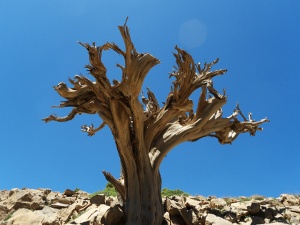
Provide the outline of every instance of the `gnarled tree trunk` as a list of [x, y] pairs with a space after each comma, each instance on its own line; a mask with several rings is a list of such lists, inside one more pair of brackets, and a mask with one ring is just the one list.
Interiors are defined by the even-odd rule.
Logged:
[[[145, 146], [143, 135], [143, 129], [136, 127], [139, 121], [133, 122], [128, 115], [123, 105], [117, 101], [113, 100], [111, 102], [111, 110], [115, 126], [114, 135], [119, 155], [121, 159], [122, 169], [122, 179], [124, 179], [124, 185], [120, 185], [121, 182], [116, 180], [109, 173], [103, 172], [109, 182], [110, 181], [116, 188], [123, 199], [126, 218], [126, 224], [161, 224], [163, 216], [163, 208], [161, 196], [161, 179], [159, 171], [154, 169], [151, 164], [148, 155], [149, 151]], [[136, 104], [140, 104], [137, 101]]]
[[[95, 80], [91, 81], [84, 76], [75, 76], [74, 80], [69, 80], [73, 87], [69, 89], [65, 83], [60, 83], [53, 88], [65, 99], [58, 107], [72, 107], [71, 113], [64, 117], [53, 115], [43, 119], [45, 122], [52, 121], [64, 122], [71, 120], [78, 114], [84, 113], [91, 114], [98, 114], [104, 122], [98, 127], [83, 125], [82, 130], [92, 136], [107, 124], [114, 136], [121, 163], [122, 171], [121, 177], [117, 179], [107, 172], [103, 172], [107, 180], [112, 183], [120, 195], [124, 203], [124, 209], [127, 225], [160, 225], [163, 220], [163, 209], [161, 195], [161, 179], [159, 171], [160, 164], [168, 152], [175, 146], [186, 141], [195, 141], [201, 138], [209, 136], [217, 138], [220, 143], [224, 144], [233, 142], [239, 134], [249, 132], [252, 136], [260, 129], [260, 125], [269, 120], [254, 121], [249, 113], [248, 119], [243, 115], [238, 105], [232, 114], [227, 117], [222, 117], [222, 106], [226, 103], [227, 97], [223, 94], [218, 93], [213, 87], [212, 78], [225, 73], [225, 69], [211, 71], [212, 67], [218, 60], [203, 66], [196, 65], [189, 54], [176, 46], [177, 53], [174, 53], [177, 66], [170, 76], [175, 78], [171, 91], [162, 107], [158, 103], [154, 94], [148, 88], [146, 96], [139, 97], [144, 79], [151, 68], [158, 64], [159, 60], [147, 53], [143, 54], [136, 51], [130, 37], [129, 30], [126, 24], [119, 27], [126, 49], [122, 51], [115, 43], [107, 43], [99, 47], [92, 45], [80, 43], [89, 51], [90, 63], [86, 67]], [[113, 80], [111, 85], [106, 75], [106, 69], [101, 59], [104, 50], [113, 50], [124, 57], [125, 66], [117, 65], [122, 71], [122, 81]], [[193, 102], [189, 98], [192, 93], [200, 87], [201, 91], [196, 107], [196, 111], [193, 110]], [[239, 114], [243, 120], [238, 121]]]

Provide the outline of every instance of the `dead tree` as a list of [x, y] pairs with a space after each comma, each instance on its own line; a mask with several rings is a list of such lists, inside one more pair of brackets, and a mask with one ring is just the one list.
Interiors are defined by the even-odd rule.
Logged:
[[[125, 50], [120, 49], [115, 43], [106, 43], [102, 46], [90, 45], [86, 43], [79, 43], [88, 50], [90, 64], [85, 66], [94, 79], [93, 81], [84, 76], [76, 75], [74, 79], [69, 81], [74, 87], [68, 88], [66, 84], [61, 82], [53, 88], [65, 99], [58, 107], [72, 107], [71, 113], [64, 117], [59, 117], [52, 115], [43, 119], [45, 122], [54, 121], [63, 122], [71, 120], [78, 114], [98, 114], [103, 123], [98, 127], [83, 125], [82, 130], [92, 136], [107, 124], [114, 137], [122, 168], [122, 178], [117, 179], [107, 172], [103, 172], [107, 180], [113, 185], [120, 195], [124, 203], [124, 211], [127, 225], [161, 225], [163, 218], [163, 208], [161, 194], [161, 179], [159, 168], [164, 157], [178, 144], [188, 141], [195, 141], [204, 137], [216, 137], [221, 144], [232, 143], [240, 133], [249, 133], [254, 136], [257, 130], [262, 130], [259, 125], [268, 121], [266, 118], [255, 122], [251, 117], [247, 119], [242, 113], [238, 105], [232, 114], [227, 117], [222, 117], [222, 107], [226, 102], [227, 98], [225, 93], [219, 93], [213, 86], [212, 78], [225, 73], [226, 69], [212, 70], [212, 66], [217, 63], [218, 59], [213, 62], [202, 65], [196, 64], [190, 54], [176, 46], [174, 54], [177, 66], [169, 76], [175, 78], [172, 84], [171, 90], [162, 106], [158, 102], [153, 92], [147, 88], [147, 96], [141, 96], [143, 82], [150, 69], [159, 63], [159, 60], [150, 54], [137, 52], [131, 39], [129, 29], [125, 22], [119, 29], [125, 44]], [[101, 59], [103, 51], [112, 50], [124, 57], [124, 66], [117, 64], [122, 73], [121, 81], [114, 80], [111, 84], [106, 75], [106, 68]], [[193, 102], [189, 98], [196, 89], [202, 89], [194, 111]], [[243, 118], [239, 121], [238, 116]]]

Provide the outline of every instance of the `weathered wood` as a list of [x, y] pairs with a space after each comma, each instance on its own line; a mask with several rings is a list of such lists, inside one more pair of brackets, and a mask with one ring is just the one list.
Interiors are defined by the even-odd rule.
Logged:
[[121, 196], [123, 202], [124, 202], [126, 198], [125, 191], [124, 183], [122, 183], [122, 180], [124, 179], [121, 178], [118, 180], [112, 176], [109, 172], [103, 171], [102, 172], [104, 175], [107, 181], [111, 183], [115, 188], [120, 195], [120, 198]]
[[[143, 95], [140, 101], [144, 79], [150, 70], [159, 63], [158, 59], [147, 53], [137, 53], [129, 33], [126, 23], [118, 28], [125, 44], [125, 50], [120, 49], [115, 43], [107, 43], [97, 47], [95, 43], [90, 44], [78, 42], [88, 50], [90, 64], [85, 67], [94, 78], [94, 82], [83, 75], [77, 75], [68, 81], [74, 86], [70, 88], [62, 82], [53, 88], [65, 99], [58, 107], [72, 107], [71, 113], [64, 117], [53, 115], [42, 119], [46, 122], [53, 121], [63, 122], [71, 120], [78, 114], [98, 114], [103, 121], [99, 127], [83, 125], [82, 130], [92, 136], [107, 124], [113, 134], [120, 159], [122, 171], [121, 179], [116, 179], [109, 173], [103, 172], [105, 177], [118, 191], [124, 203], [124, 210], [126, 217], [126, 224], [130, 225], [137, 224], [161, 225], [163, 218], [162, 200], [160, 195], [161, 187], [161, 179], [159, 171], [160, 165], [166, 154], [177, 145], [186, 141], [194, 141], [207, 136], [216, 137], [221, 144], [232, 143], [240, 133], [249, 133], [254, 136], [257, 130], [261, 130], [260, 125], [268, 120], [264, 119], [255, 122], [250, 114], [248, 120], [243, 114], [238, 105], [231, 116], [223, 117], [222, 107], [228, 100], [224, 89], [223, 94], [214, 89], [212, 78], [227, 73], [227, 69], [212, 70], [218, 59], [201, 67], [201, 63], [195, 64], [190, 54], [176, 46], [174, 54], [177, 66], [170, 75], [174, 79], [171, 91], [161, 108], [153, 92], [147, 89], [147, 98]], [[106, 75], [106, 69], [102, 61], [102, 53], [107, 50], [111, 50], [124, 57], [124, 65], [117, 64], [117, 67], [121, 69], [122, 77], [121, 81], [114, 80], [111, 84]], [[195, 110], [193, 101], [189, 99], [192, 93], [198, 89], [202, 89]], [[181, 213], [186, 223], [190, 223], [190, 216], [186, 213]], [[238, 116], [242, 117], [243, 121], [239, 121]]]

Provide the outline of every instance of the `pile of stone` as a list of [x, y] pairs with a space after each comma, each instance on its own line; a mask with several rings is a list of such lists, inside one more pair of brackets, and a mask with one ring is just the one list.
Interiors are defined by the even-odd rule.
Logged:
[[212, 196], [207, 198], [200, 196], [194, 196], [184, 197], [175, 196], [164, 199], [166, 211], [164, 215], [166, 224], [171, 225], [175, 224], [200, 225], [247, 225], [270, 224], [276, 225], [291, 224], [300, 224], [300, 197], [293, 195], [283, 194], [278, 198], [267, 198], [260, 196], [253, 196], [250, 198], [243, 197], [235, 198], [217, 198]]
[[90, 198], [88, 193], [81, 191], [74, 191], [67, 189], [64, 193], [54, 192], [48, 189], [39, 189], [35, 190], [31, 189], [15, 189], [8, 191], [0, 191], [0, 225], [48, 225], [79, 224], [83, 225], [96, 224], [101, 224], [118, 225], [123, 223], [123, 213], [116, 197], [106, 197], [103, 195], [96, 195]]
[[[63, 193], [55, 192], [48, 189], [14, 189], [9, 191], [5, 190], [0, 192], [0, 225], [88, 225], [121, 225], [125, 222], [123, 210], [116, 197], [107, 197], [103, 195], [94, 195], [92, 198], [88, 193], [81, 191], [73, 191], [68, 189]], [[163, 224], [166, 225], [233, 225], [247, 225], [270, 224], [276, 225], [291, 224], [300, 224], [300, 197], [295, 195], [282, 194], [279, 198], [267, 198], [259, 196], [232, 198], [223, 198], [195, 196], [180, 196], [164, 197], [163, 200], [165, 211]]]

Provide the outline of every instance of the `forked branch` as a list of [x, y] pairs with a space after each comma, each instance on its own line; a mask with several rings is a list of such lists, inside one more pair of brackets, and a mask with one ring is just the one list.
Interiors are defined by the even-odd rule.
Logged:
[[[205, 63], [203, 68], [199, 65], [195, 65], [191, 56], [186, 52], [176, 47], [177, 54], [174, 54], [176, 59], [177, 67], [171, 74], [175, 79], [173, 89], [170, 93], [165, 104], [152, 118], [148, 116], [153, 121], [147, 123], [150, 128], [146, 135], [146, 139], [149, 140], [150, 150], [150, 159], [154, 168], [159, 168], [160, 163], [166, 155], [172, 148], [181, 143], [187, 141], [194, 141], [207, 136], [215, 137], [223, 144], [231, 143], [239, 134], [248, 132], [253, 136], [257, 130], [261, 130], [260, 125], [269, 120], [263, 119], [257, 122], [253, 121], [250, 115], [249, 120], [247, 120], [242, 113], [238, 105], [233, 114], [226, 118], [222, 118], [222, 107], [226, 102], [227, 98], [225, 94], [225, 89], [223, 95], [214, 89], [212, 78], [216, 76], [224, 74], [227, 70], [223, 69], [212, 71], [212, 66], [218, 62], [218, 59], [211, 63], [207, 64]], [[201, 91], [195, 113], [193, 109], [193, 102], [189, 98], [192, 93], [200, 87]], [[241, 122], [236, 117], [239, 115], [245, 120]], [[212, 95], [208, 97], [208, 93]]]

